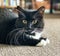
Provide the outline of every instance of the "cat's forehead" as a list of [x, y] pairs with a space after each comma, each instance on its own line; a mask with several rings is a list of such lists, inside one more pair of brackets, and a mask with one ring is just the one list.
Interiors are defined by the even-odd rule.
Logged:
[[[38, 19], [38, 17], [41, 18], [42, 16], [41, 17], [39, 11], [35, 10], [31, 10], [25, 9], [22, 11], [22, 14], [24, 18], [22, 19], [31, 20]], [[21, 14], [21, 13], [20, 12], [20, 14]]]
[[26, 17], [27, 18], [33, 19], [32, 18], [36, 12], [38, 10], [30, 10], [26, 9], [25, 8], [24, 13]]
[[34, 12], [38, 10], [34, 9], [24, 9], [24, 11], [29, 12]]

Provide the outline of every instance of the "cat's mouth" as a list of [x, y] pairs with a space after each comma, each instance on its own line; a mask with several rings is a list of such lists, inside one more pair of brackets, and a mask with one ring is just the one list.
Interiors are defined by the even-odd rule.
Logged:
[[35, 29], [31, 31], [29, 30], [28, 32], [28, 29], [25, 33], [25, 36], [30, 37], [28, 38], [39, 39], [41, 37], [42, 31], [44, 29]]
[[35, 31], [26, 31], [25, 34], [26, 36], [32, 38], [30, 37], [35, 36]]
[[29, 32], [24, 32], [28, 35], [35, 35], [35, 33]]
[[42, 29], [37, 29], [33, 30], [28, 30], [24, 33], [27, 35], [31, 36], [35, 36], [36, 31], [37, 32], [41, 33], [39, 32], [42, 32]]

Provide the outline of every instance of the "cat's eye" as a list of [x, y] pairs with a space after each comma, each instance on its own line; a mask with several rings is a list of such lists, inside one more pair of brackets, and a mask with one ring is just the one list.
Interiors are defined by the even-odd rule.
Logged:
[[37, 20], [33, 20], [32, 23], [32, 24], [36, 24], [37, 22]]
[[25, 24], [27, 24], [27, 20], [25, 20], [21, 21]]

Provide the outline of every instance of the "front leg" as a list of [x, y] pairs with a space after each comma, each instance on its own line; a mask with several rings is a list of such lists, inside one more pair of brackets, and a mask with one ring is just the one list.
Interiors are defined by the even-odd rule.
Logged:
[[35, 36], [32, 36], [33, 39], [39, 40], [39, 41], [36, 46], [45, 46], [50, 43], [49, 39], [47, 38], [41, 37], [41, 36], [43, 32], [38, 33], [40, 32], [35, 32]]
[[45, 46], [50, 43], [49, 39], [48, 38], [44, 38], [42, 36], [39, 40], [41, 41], [35, 46]]
[[36, 34], [32, 35], [25, 35], [28, 37], [33, 39], [34, 41], [32, 42], [36, 41], [35, 42], [37, 41], [36, 46], [45, 46], [50, 43], [49, 39], [47, 38], [45, 38], [41, 37], [41, 36], [43, 32], [33, 32]]

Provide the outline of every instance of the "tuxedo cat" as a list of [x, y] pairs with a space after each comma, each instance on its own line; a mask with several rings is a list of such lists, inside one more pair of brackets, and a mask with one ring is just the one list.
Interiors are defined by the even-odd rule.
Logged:
[[44, 6], [41, 7], [37, 10], [25, 10], [18, 6], [17, 6], [16, 10], [18, 11], [18, 19], [16, 19], [15, 26], [16, 28], [10, 32], [9, 32], [7, 36], [6, 43], [14, 45], [23, 45], [36, 46], [36, 45], [39, 46], [44, 46], [49, 43], [49, 40], [46, 38], [44, 38], [41, 36], [43, 32], [44, 25], [43, 16], [45, 8]]

